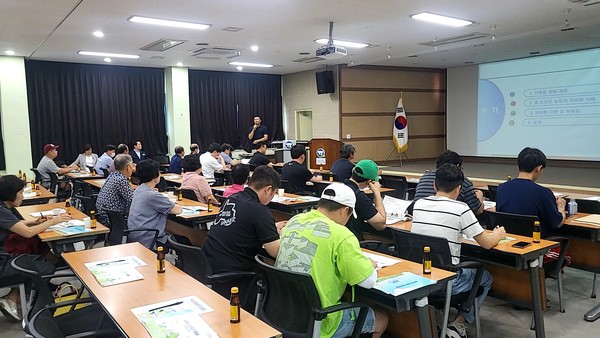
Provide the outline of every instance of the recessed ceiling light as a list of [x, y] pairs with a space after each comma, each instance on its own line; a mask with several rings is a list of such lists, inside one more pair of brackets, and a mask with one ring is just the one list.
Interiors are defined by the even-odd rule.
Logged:
[[227, 64], [235, 66], [259, 67], [266, 68], [271, 68], [274, 66], [270, 64], [251, 63], [247, 62], [230, 62]]
[[80, 55], [93, 56], [108, 57], [123, 58], [136, 59], [140, 58], [140, 55], [125, 54], [111, 53], [102, 52], [84, 51], [79, 51], [78, 54]]
[[[370, 44], [353, 42], [346, 41], [340, 40], [333, 40], [334, 45], [351, 48], [364, 48], [370, 46]], [[329, 43], [329, 39], [325, 38], [321, 38], [323, 39], [319, 39], [315, 40], [316, 43], [325, 44]]]
[[6, 50], [5, 53], [7, 55], [14, 55], [16, 54], [15, 51], [11, 50]]
[[108, 63], [112, 62], [112, 59], [107, 57], [103, 59], [104, 61]]
[[255, 45], [253, 45], [249, 48], [254, 52], [257, 52], [259, 50], [259, 46]]
[[187, 22], [170, 20], [153, 18], [137, 16], [133, 16], [128, 19], [130, 22], [150, 24], [157, 25], [173, 27], [182, 28], [195, 29], [200, 30], [204, 30], [210, 27], [212, 25], [206, 24], [195, 23]]
[[99, 38], [100, 38], [104, 37], [104, 33], [102, 31], [98, 30], [97, 30], [93, 32], [93, 35]]
[[236, 67], [238, 71], [242, 71], [243, 69], [243, 67], [242, 66], [238, 66]]
[[181, 67], [183, 66], [183, 63], [182, 62], [178, 62], [177, 61], [176, 66]]
[[415, 14], [410, 16], [411, 18], [423, 21], [441, 24], [450, 26], [455, 27], [461, 27], [470, 25], [474, 23], [473, 21], [464, 20], [436, 14], [425, 12]]

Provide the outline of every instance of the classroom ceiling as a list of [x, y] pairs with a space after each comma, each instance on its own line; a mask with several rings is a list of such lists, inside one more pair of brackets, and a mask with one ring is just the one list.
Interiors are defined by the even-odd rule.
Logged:
[[[0, 5], [0, 56], [8, 49], [29, 59], [104, 64], [103, 57], [77, 55], [79, 50], [133, 54], [141, 55], [138, 60], [111, 58], [114, 65], [157, 67], [175, 66], [178, 61], [188, 68], [227, 71], [237, 71], [230, 61], [269, 63], [276, 66], [268, 69], [245, 67], [244, 72], [286, 74], [338, 64], [445, 68], [591, 48], [600, 47], [600, 0], [464, 0], [460, 1], [432, 0], [411, 1], [393, 0], [82, 0], [1, 0]], [[373, 45], [362, 49], [348, 49], [348, 57], [304, 63], [297, 60], [314, 57], [316, 49], [321, 45], [313, 40], [328, 37], [329, 21], [334, 21], [333, 38]], [[210, 28], [202, 31], [134, 23], [127, 21], [132, 15], [210, 24]], [[477, 22], [470, 26], [455, 28], [417, 21], [408, 16], [423, 11], [450, 16]], [[181, 40], [185, 42], [164, 51], [149, 51], [140, 49], [160, 39]], [[481, 36], [473, 40], [443, 44], [445, 39], [466, 36]], [[91, 34], [99, 29], [106, 35], [100, 39]], [[258, 52], [251, 51], [250, 45], [259, 45]], [[198, 53], [195, 58], [191, 51]], [[428, 42], [433, 46], [422, 45]]]

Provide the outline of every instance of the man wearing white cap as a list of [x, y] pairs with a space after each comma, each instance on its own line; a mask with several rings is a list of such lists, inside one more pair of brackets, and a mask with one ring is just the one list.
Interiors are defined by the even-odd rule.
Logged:
[[[356, 201], [355, 195], [351, 188], [341, 183], [332, 183], [323, 192], [316, 209], [293, 217], [281, 231], [280, 248], [277, 256], [276, 267], [293, 271], [311, 274], [323, 307], [328, 307], [339, 303], [347, 285], [358, 285], [365, 288], [372, 288], [377, 278], [377, 274], [370, 259], [362, 254], [357, 238], [344, 225], [353, 213]], [[357, 309], [349, 309], [328, 314], [323, 321], [320, 337], [345, 337], [350, 335], [354, 327], [354, 317], [351, 313]], [[388, 317], [384, 312], [370, 308], [361, 333], [373, 333], [373, 337], [380, 337], [387, 327]]]
[[52, 144], [46, 144], [43, 149], [44, 157], [40, 161], [36, 168], [43, 178], [42, 185], [47, 188], [50, 186], [50, 178], [49, 173], [54, 173], [58, 175], [62, 175], [67, 173], [73, 170], [78, 170], [79, 168], [77, 165], [65, 166], [59, 168], [53, 160], [58, 156], [58, 150], [59, 146]]

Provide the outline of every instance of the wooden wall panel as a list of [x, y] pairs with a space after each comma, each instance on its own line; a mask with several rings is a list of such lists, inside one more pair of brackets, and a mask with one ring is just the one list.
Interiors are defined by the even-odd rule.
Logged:
[[[400, 92], [372, 91], [343, 91], [341, 103], [342, 107], [341, 113], [388, 112], [394, 112], [400, 97]], [[431, 93], [421, 92], [403, 92], [403, 103], [407, 112], [445, 112], [446, 108], [445, 93], [441, 93], [435, 92]]]
[[403, 88], [426, 89], [446, 89], [446, 76], [445, 71], [429, 72], [417, 71], [397, 71], [386, 69], [379, 70], [367, 69], [361, 69], [353, 67], [344, 69], [341, 86], [343, 89], [351, 87], [360, 88]]
[[[378, 136], [389, 136], [391, 139], [393, 125], [394, 115], [384, 116], [346, 116], [342, 115], [342, 135], [351, 134], [352, 138], [358, 138], [373, 137], [374, 133]], [[409, 136], [430, 135], [445, 135], [445, 116], [437, 115], [408, 116], [409, 128]]]
[[[396, 161], [398, 157], [390, 136], [390, 140], [374, 140], [370, 141], [348, 140], [343, 141], [354, 145], [357, 151], [355, 157], [356, 161], [366, 158], [376, 161], [384, 161], [392, 149], [394, 150], [390, 159]], [[406, 153], [409, 159], [436, 158], [445, 148], [445, 138], [409, 139], [409, 147]]]

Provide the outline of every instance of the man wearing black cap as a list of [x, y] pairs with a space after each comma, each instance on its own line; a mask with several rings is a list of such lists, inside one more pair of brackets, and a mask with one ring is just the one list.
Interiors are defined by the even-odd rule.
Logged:
[[50, 178], [49, 173], [54, 173], [58, 175], [62, 175], [67, 173], [73, 170], [78, 170], [79, 168], [77, 165], [65, 166], [59, 168], [53, 160], [58, 156], [58, 150], [59, 146], [52, 144], [46, 144], [43, 149], [44, 157], [40, 161], [37, 167], [38, 171], [43, 178], [42, 185], [46, 188], [50, 188]]

